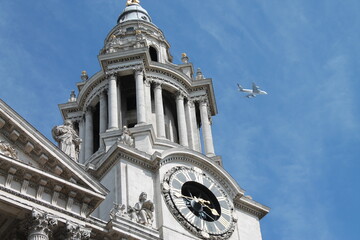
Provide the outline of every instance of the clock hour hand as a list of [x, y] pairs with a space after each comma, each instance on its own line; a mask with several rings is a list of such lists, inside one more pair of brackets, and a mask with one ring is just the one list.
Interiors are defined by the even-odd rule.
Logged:
[[202, 206], [208, 208], [214, 216], [219, 216], [219, 214], [216, 209], [212, 208], [211, 208], [208, 206], [204, 204], [202, 204]]

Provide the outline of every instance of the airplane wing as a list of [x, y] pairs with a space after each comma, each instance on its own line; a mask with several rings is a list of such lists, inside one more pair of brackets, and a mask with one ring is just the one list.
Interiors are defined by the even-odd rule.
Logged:
[[259, 93], [259, 87], [254, 83], [252, 83], [252, 89], [253, 93]]

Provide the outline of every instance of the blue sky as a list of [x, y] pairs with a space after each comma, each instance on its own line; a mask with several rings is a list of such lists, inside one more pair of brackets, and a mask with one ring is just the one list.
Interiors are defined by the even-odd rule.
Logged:
[[[216, 153], [223, 157], [224, 166], [254, 200], [271, 207], [271, 213], [261, 221], [263, 239], [289, 240], [312, 239], [321, 240], [344, 239], [358, 239], [360, 232], [358, 216], [360, 212], [359, 172], [360, 168], [360, 111], [359, 107], [360, 35], [360, 0], [271, 0], [188, 1], [143, 0], [141, 4], [151, 15], [154, 23], [161, 28], [170, 44], [175, 63], [180, 63], [181, 53], [185, 51], [196, 68], [200, 67], [204, 75], [213, 79], [219, 114], [213, 118], [213, 131]], [[49, 0], [26, 1], [14, 0], [0, 0], [0, 97], [50, 139], [52, 126], [62, 123], [57, 104], [66, 102], [71, 90], [75, 90], [81, 71], [86, 69], [91, 76], [101, 68], [96, 57], [102, 47], [105, 37], [115, 24], [125, 5], [125, 0], [81, 0], [71, 1]], [[254, 81], [270, 94], [249, 100], [236, 90], [236, 82], [249, 87]]]

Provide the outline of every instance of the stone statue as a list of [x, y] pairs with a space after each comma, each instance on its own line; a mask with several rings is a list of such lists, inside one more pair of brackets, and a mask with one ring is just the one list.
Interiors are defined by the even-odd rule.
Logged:
[[65, 125], [56, 126], [52, 129], [52, 133], [53, 137], [59, 144], [60, 149], [74, 160], [76, 161], [78, 160], [78, 156], [80, 149], [80, 145], [82, 141], [79, 137], [75, 130], [74, 131], [72, 123], [70, 120], [66, 120], [64, 124]]
[[133, 4], [140, 4], [140, 1], [138, 0], [127, 0], [127, 5], [126, 3], [127, 6]]
[[139, 201], [140, 202], [136, 203], [134, 207], [128, 207], [128, 213], [131, 219], [132, 220], [144, 225], [149, 226], [151, 226], [153, 222], [154, 218], [153, 219], [154, 206], [153, 202], [151, 200], [147, 200], [147, 194], [144, 192], [142, 192], [139, 197]]
[[1, 141], [0, 139], [0, 154], [2, 154], [8, 157], [15, 158], [13, 159], [18, 159], [17, 153], [15, 149], [8, 143], [4, 141]]
[[123, 128], [123, 130], [121, 135], [118, 139], [118, 142], [121, 143], [122, 143], [131, 147], [134, 147], [134, 140], [131, 136], [131, 134], [129, 130], [125, 125]]
[[109, 215], [111, 220], [115, 219], [115, 221], [117, 217], [123, 217], [125, 215], [124, 211], [126, 207], [125, 204], [120, 204], [114, 203], [114, 207], [111, 210]]

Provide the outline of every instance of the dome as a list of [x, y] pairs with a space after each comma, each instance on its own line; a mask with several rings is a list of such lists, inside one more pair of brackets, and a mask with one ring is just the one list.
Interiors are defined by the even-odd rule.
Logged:
[[124, 10], [122, 14], [119, 17], [117, 23], [122, 23], [128, 21], [135, 20], [149, 22], [151, 23], [152, 22], [150, 17], [147, 11], [143, 8], [137, 3], [130, 3]]

